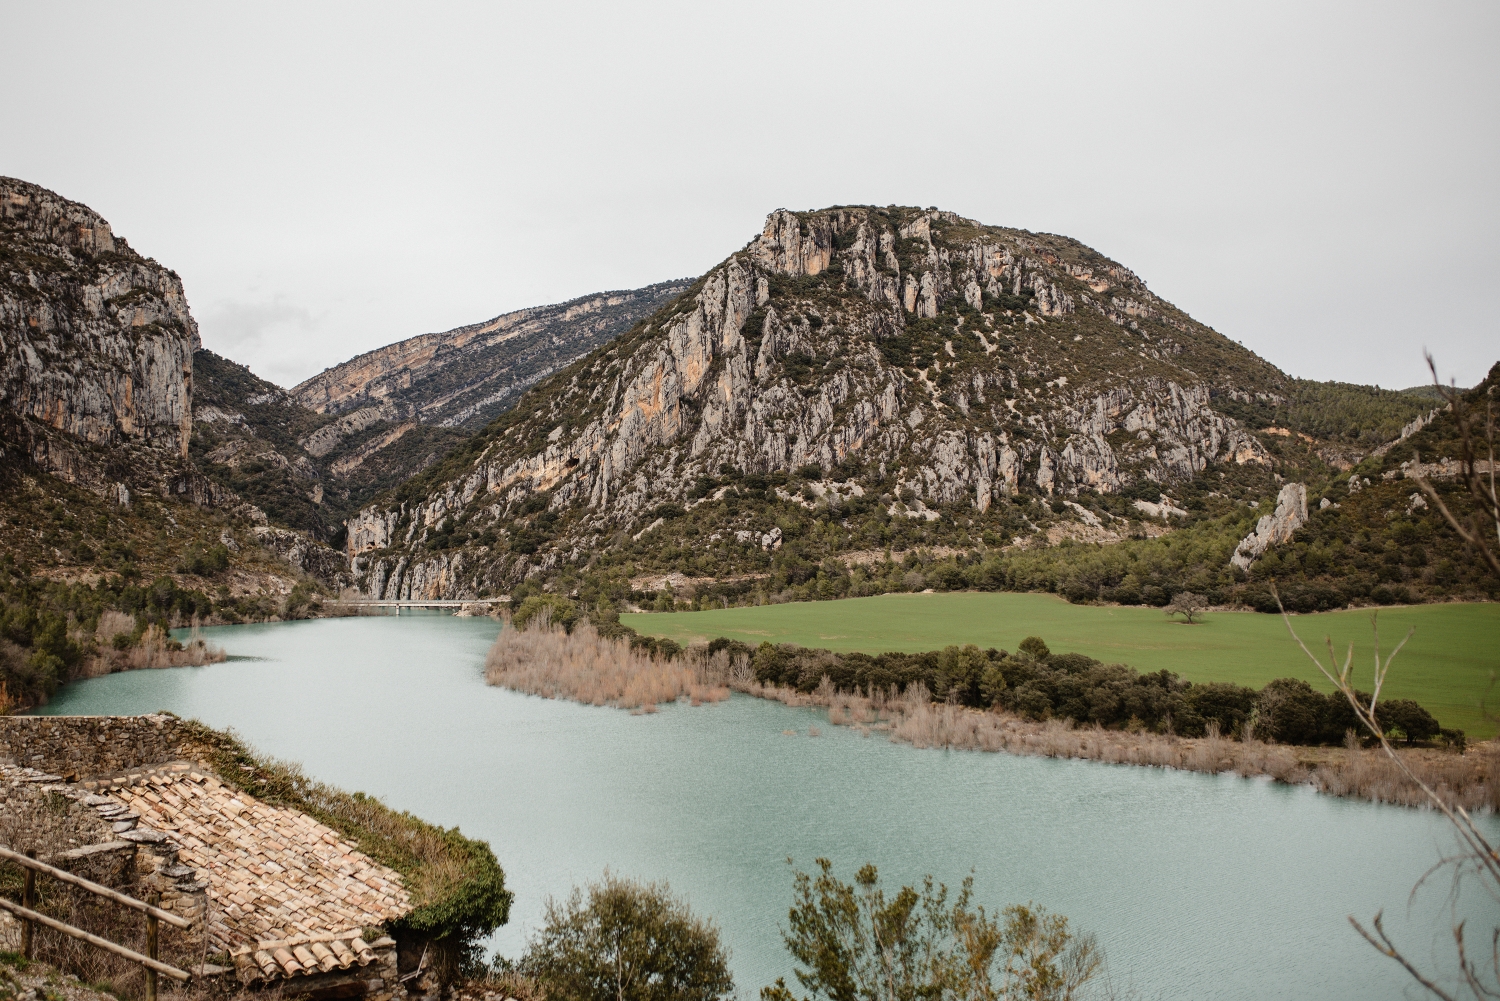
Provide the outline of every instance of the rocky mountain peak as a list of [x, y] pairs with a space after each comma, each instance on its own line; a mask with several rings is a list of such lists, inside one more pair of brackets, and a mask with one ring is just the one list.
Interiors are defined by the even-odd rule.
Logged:
[[[1151, 293], [1131, 271], [1072, 239], [984, 225], [946, 211], [853, 206], [809, 212], [773, 211], [759, 236], [623, 336], [540, 384], [470, 446], [461, 465], [449, 464], [403, 491], [407, 498], [374, 505], [349, 522], [349, 552], [387, 590], [399, 562], [397, 589], [462, 592], [581, 557], [588, 539], [646, 523], [656, 506], [691, 503], [700, 485], [733, 475], [861, 482], [891, 498], [891, 510], [909, 517], [955, 505], [980, 517], [1006, 497], [1113, 492], [1143, 481], [1165, 484], [1192, 477], [1214, 463], [1265, 464], [1264, 446], [1214, 405], [1217, 398], [1275, 398], [1286, 380], [1276, 369]], [[521, 509], [538, 504], [566, 523], [545, 555], [502, 544], [434, 557], [426, 540], [461, 521], [503, 542]]]
[[533, 384], [629, 329], [689, 286], [690, 281], [675, 281], [635, 289], [597, 293], [553, 305], [518, 310], [447, 331], [420, 335], [365, 353], [310, 378], [291, 390], [292, 398], [317, 413], [340, 413], [378, 405], [409, 420], [443, 427], [477, 429], [492, 421]]

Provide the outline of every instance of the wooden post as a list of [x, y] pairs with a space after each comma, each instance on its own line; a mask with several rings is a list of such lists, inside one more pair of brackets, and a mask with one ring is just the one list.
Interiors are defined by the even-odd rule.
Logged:
[[[22, 906], [29, 909], [34, 909], [36, 903], [35, 896], [35, 871], [27, 867], [24, 874], [22, 897]], [[28, 920], [23, 920], [21, 928], [21, 951], [24, 959], [29, 960], [33, 959], [33, 923]], [[36, 850], [28, 850], [25, 855], [33, 860], [36, 856]]]
[[[147, 912], [146, 921], [146, 955], [153, 960], [159, 960], [158, 951], [158, 920], [154, 913]], [[145, 970], [146, 980], [146, 1001], [157, 1001], [157, 971], [147, 966]], [[153, 907], [159, 906], [160, 900], [159, 892], [154, 891], [149, 894], [148, 901]]]

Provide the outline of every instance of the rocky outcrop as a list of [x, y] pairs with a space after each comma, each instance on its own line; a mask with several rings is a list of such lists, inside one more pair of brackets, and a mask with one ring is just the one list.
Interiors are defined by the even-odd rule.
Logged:
[[[760, 235], [638, 328], [537, 387], [520, 413], [495, 425], [464, 471], [412, 502], [368, 507], [347, 522], [349, 552], [363, 585], [376, 595], [434, 589], [458, 598], [580, 559], [611, 532], [649, 533], [662, 502], [684, 503], [695, 482], [731, 469], [741, 476], [784, 473], [813, 466], [884, 484], [924, 518], [956, 506], [982, 514], [1000, 499], [1026, 493], [1048, 496], [1115, 491], [1142, 480], [1168, 483], [1197, 475], [1214, 463], [1267, 464], [1261, 443], [1213, 406], [1214, 393], [1262, 393], [1284, 376], [1156, 297], [1132, 273], [1073, 241], [980, 225], [947, 212], [851, 208], [810, 213], [773, 212]], [[523, 507], [540, 504], [568, 526], [538, 550], [510, 542]], [[489, 534], [496, 544], [445, 553], [442, 541], [460, 521], [469, 536]], [[1214, 381], [1225, 356], [1249, 384]], [[749, 528], [724, 526], [730, 538]]]
[[1305, 485], [1300, 483], [1287, 483], [1281, 490], [1273, 513], [1261, 517], [1254, 532], [1248, 535], [1240, 542], [1231, 558], [1231, 563], [1242, 570], [1248, 571], [1251, 565], [1271, 546], [1289, 543], [1297, 529], [1308, 521], [1307, 493]]
[[338, 551], [308, 538], [299, 532], [262, 525], [254, 528], [254, 535], [261, 546], [275, 553], [291, 566], [335, 589], [348, 586], [351, 582], [347, 562]]
[[37, 186], [11, 178], [0, 178], [0, 406], [53, 429], [97, 445], [141, 444], [185, 457], [191, 430], [192, 354], [199, 345], [198, 327], [189, 313], [182, 284], [175, 273], [136, 253], [94, 211]]
[[320, 413], [336, 413], [378, 407], [389, 417], [399, 416], [448, 427], [482, 427], [515, 401], [527, 388], [620, 334], [689, 288], [690, 281], [675, 281], [633, 290], [600, 293], [554, 305], [521, 310], [444, 332], [421, 335], [364, 354], [316, 375], [290, 391], [297, 402]]

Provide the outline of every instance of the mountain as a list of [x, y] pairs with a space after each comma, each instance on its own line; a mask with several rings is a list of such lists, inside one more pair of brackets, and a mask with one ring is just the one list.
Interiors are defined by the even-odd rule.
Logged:
[[256, 504], [275, 522], [305, 531], [316, 538], [341, 544], [345, 520], [372, 498], [427, 468], [469, 437], [472, 426], [485, 424], [510, 406], [530, 385], [609, 340], [689, 286], [683, 281], [583, 297], [561, 304], [518, 311], [442, 333], [418, 336], [360, 355], [287, 391], [254, 375], [246, 367], [204, 350], [197, 351], [191, 456], [213, 481]]
[[176, 273], [136, 253], [98, 214], [36, 185], [0, 176], [0, 341], [0, 409], [5, 415], [4, 437], [40, 466], [69, 481], [103, 491], [130, 485], [203, 495], [208, 488], [184, 464], [191, 428], [192, 354], [199, 347], [198, 328], [188, 310], [182, 283]]
[[598, 293], [559, 304], [521, 310], [444, 332], [421, 335], [366, 353], [323, 372], [292, 389], [290, 397], [317, 413], [365, 413], [367, 417], [471, 429], [481, 428], [505, 410], [532, 384], [616, 337], [684, 291], [689, 281], [665, 282], [635, 290]]
[[1172, 487], [1197, 481], [1228, 504], [1275, 492], [1272, 451], [1232, 410], [1285, 405], [1294, 383], [1275, 367], [1156, 296], [1128, 268], [1069, 238], [984, 225], [949, 212], [909, 208], [839, 207], [815, 212], [776, 211], [760, 235], [628, 332], [539, 383], [523, 400], [436, 466], [349, 520], [347, 543], [355, 575], [372, 594], [461, 595], [511, 588], [530, 578], [558, 587], [651, 570], [716, 581], [773, 577], [781, 545], [797, 537], [800, 560], [817, 572], [821, 558], [929, 546], [969, 551], [1066, 538], [1106, 541], [1156, 532]]
[[[0, 553], [11, 576], [3, 601], [34, 602], [38, 576], [54, 582], [113, 581], [120, 601], [153, 603], [161, 616], [255, 618], [304, 608], [316, 589], [304, 574], [382, 595], [443, 596], [551, 590], [598, 602], [685, 606], [965, 587], [1055, 591], [1072, 599], [1160, 604], [1185, 587], [1218, 602], [1267, 607], [1272, 581], [1294, 609], [1500, 595], [1464, 545], [1404, 480], [1421, 468], [1465, 511], [1453, 474], [1453, 422], [1431, 394], [1293, 379], [1156, 296], [1127, 268], [1068, 238], [984, 225], [933, 209], [852, 207], [771, 215], [763, 232], [701, 278], [532, 310], [377, 350], [289, 392], [202, 348], [177, 275], [134, 251], [92, 210], [25, 182], [0, 178]], [[1493, 392], [1494, 372], [1470, 397]]]
[[211, 480], [260, 508], [273, 523], [304, 531], [316, 539], [342, 544], [344, 520], [377, 494], [399, 484], [429, 466], [469, 436], [466, 432], [397, 418], [392, 406], [367, 407], [341, 415], [314, 412], [297, 401], [288, 391], [254, 375], [248, 368], [204, 349], [195, 353], [194, 420], [189, 455]]
[[[166, 578], [159, 592], [171, 601], [182, 584], [195, 593], [190, 614], [271, 615], [313, 570], [334, 581], [345, 565], [336, 552], [266, 524], [266, 515], [227, 484], [205, 475], [192, 460], [198, 359], [204, 355], [179, 275], [135, 251], [93, 210], [26, 181], [0, 177], [0, 511], [0, 554], [12, 576], [67, 582], [97, 582], [111, 574], [126, 587]], [[32, 584], [6, 584], [0, 589], [30, 608]], [[220, 596], [212, 601], [198, 588], [213, 587]]]

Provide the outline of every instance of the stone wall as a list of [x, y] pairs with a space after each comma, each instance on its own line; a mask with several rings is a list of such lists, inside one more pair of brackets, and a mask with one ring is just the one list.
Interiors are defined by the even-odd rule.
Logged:
[[[39, 860], [145, 901], [151, 892], [160, 893], [159, 906], [192, 922], [189, 929], [163, 928], [169, 961], [178, 962], [201, 956], [207, 929], [207, 883], [199, 880], [196, 871], [179, 860], [179, 846], [161, 831], [119, 830], [129, 824], [113, 823], [99, 812], [100, 807], [119, 806], [93, 793], [85, 783], [56, 781], [57, 776], [39, 770], [0, 763], [0, 843], [16, 851], [36, 850]], [[70, 921], [69, 906], [89, 907], [92, 899], [85, 891], [52, 888], [65, 896], [54, 899], [54, 915]], [[0, 917], [0, 949], [14, 950], [18, 942], [19, 925]], [[62, 717], [57, 721], [108, 720], [120, 718]], [[2, 725], [26, 717], [0, 718]], [[64, 898], [70, 895], [74, 902], [70, 906]], [[86, 728], [73, 727], [75, 735]]]
[[96, 776], [113, 775], [146, 765], [163, 763], [179, 758], [178, 748], [185, 737], [181, 721], [172, 715], [150, 715], [134, 716], [0, 716], [0, 759], [72, 780]]

